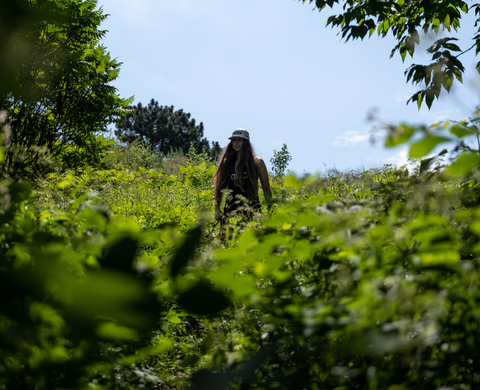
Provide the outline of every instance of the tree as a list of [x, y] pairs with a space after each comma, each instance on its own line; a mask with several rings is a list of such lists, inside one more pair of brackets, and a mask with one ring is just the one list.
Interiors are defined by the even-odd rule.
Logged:
[[40, 20], [39, 15], [32, 11], [32, 7], [27, 7], [25, 1], [19, 0], [0, 1], [0, 52], [2, 56], [0, 63], [0, 74], [1, 78], [0, 89], [0, 96], [16, 88], [16, 84], [14, 80], [15, 69], [18, 65], [29, 61], [28, 50], [21, 49], [27, 47], [30, 42], [35, 23]]
[[274, 157], [269, 160], [272, 164], [272, 169], [276, 177], [281, 178], [284, 176], [287, 167], [292, 158], [290, 154], [287, 149], [287, 145], [283, 143], [282, 149], [279, 151], [274, 150]]
[[140, 102], [137, 106], [129, 106], [121, 122], [116, 124], [117, 129], [115, 133], [119, 140], [130, 143], [138, 139], [151, 144], [153, 149], [161, 153], [166, 154], [172, 150], [180, 150], [187, 154], [192, 143], [197, 153], [205, 151], [212, 157], [216, 158], [219, 154], [221, 149], [218, 142], [212, 142], [212, 147], [204, 136], [204, 127], [202, 122], [196, 126], [196, 120], [192, 118], [190, 113], [186, 113], [181, 109], [174, 112], [174, 106], [159, 106], [159, 103], [152, 98], [150, 102], [147, 106], [143, 106]]
[[[392, 50], [390, 57], [398, 52], [404, 62], [407, 53], [413, 58], [416, 46], [420, 43], [421, 32], [427, 33], [433, 31], [436, 35], [441, 29], [450, 32], [459, 30], [461, 17], [473, 9], [477, 17], [475, 27], [480, 20], [480, 4], [474, 4], [469, 7], [465, 1], [459, 0], [416, 0], [412, 1], [396, 0], [382, 1], [350, 0], [346, 1], [336, 0], [301, 0], [305, 3], [315, 3], [316, 8], [321, 11], [327, 6], [331, 8], [342, 3], [344, 11], [328, 18], [327, 25], [340, 27], [342, 38], [346, 40], [353, 39], [362, 39], [375, 33], [384, 38], [390, 32], [398, 42]], [[426, 51], [432, 55], [432, 63], [425, 65], [414, 64], [405, 71], [407, 82], [411, 81], [415, 85], [423, 84], [423, 88], [410, 97], [407, 102], [416, 102], [419, 108], [424, 100], [430, 109], [434, 99], [439, 97], [443, 87], [448, 93], [455, 79], [461, 82], [465, 69], [458, 57], [474, 48], [476, 56], [480, 50], [480, 27], [473, 38], [474, 44], [464, 51], [452, 41], [458, 40], [452, 36], [436, 40]], [[480, 61], [475, 67], [480, 71]]]
[[[11, 142], [7, 145], [5, 161], [0, 173], [7, 173], [12, 176], [31, 170], [42, 171], [41, 161], [43, 157], [56, 159], [66, 167], [75, 167], [99, 157], [103, 144], [98, 135], [106, 131], [108, 124], [118, 120], [131, 100], [122, 99], [118, 96], [116, 88], [109, 84], [118, 76], [120, 63], [114, 59], [100, 43], [106, 32], [98, 28], [106, 16], [98, 9], [96, 0], [41, 0], [34, 2], [14, 2], [22, 6], [21, 10], [36, 17], [27, 29], [16, 30], [15, 37], [9, 40], [13, 52], [28, 52], [28, 60], [16, 62], [15, 69], [5, 66], [4, 73], [12, 78], [15, 86], [0, 95], [0, 108], [9, 112], [7, 122], [11, 130]], [[23, 40], [22, 34], [29, 32], [30, 36]]]

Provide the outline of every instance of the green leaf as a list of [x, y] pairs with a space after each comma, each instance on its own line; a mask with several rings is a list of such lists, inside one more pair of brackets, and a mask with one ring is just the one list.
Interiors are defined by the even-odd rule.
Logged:
[[125, 237], [108, 249], [106, 256], [101, 260], [102, 267], [119, 270], [120, 271], [129, 272], [132, 270], [132, 266], [137, 250], [138, 246], [137, 241], [129, 237]]
[[418, 142], [412, 145], [409, 152], [409, 158], [420, 158], [425, 156], [429, 153], [439, 144], [445, 142], [452, 141], [448, 138], [435, 136], [429, 134], [425, 138]]
[[443, 21], [444, 26], [449, 30], [450, 28], [450, 16], [447, 14]]
[[420, 174], [421, 174], [428, 170], [432, 163], [435, 159], [435, 157], [430, 157], [432, 158], [429, 158], [421, 160], [420, 165]]
[[173, 312], [169, 312], [167, 315], [167, 321], [174, 324], [178, 324], [182, 323], [182, 319], [179, 317], [177, 313]]
[[426, 100], [425, 98], [428, 108], [430, 109], [433, 102], [435, 96], [430, 89], [426, 94]]
[[139, 341], [139, 335], [137, 331], [133, 329], [110, 322], [104, 322], [98, 326], [96, 333], [99, 337], [106, 339], [121, 340], [126, 340]]
[[453, 84], [454, 79], [453, 75], [449, 74], [450, 73], [445, 73], [445, 77], [443, 83], [444, 88], [449, 92]]
[[415, 29], [410, 32], [410, 36], [411, 36], [415, 43], [420, 44], [420, 36], [417, 30], [416, 31]]
[[386, 33], [390, 27], [390, 21], [387, 19], [386, 19], [383, 24], [383, 29]]
[[445, 48], [452, 51], [461, 51], [461, 50], [458, 45], [450, 43], [445, 45]]
[[181, 304], [184, 309], [191, 313], [199, 315], [213, 315], [225, 309], [231, 305], [231, 301], [221, 293], [212, 288], [211, 286], [203, 282], [202, 281], [189, 290], [180, 295], [178, 302]]
[[417, 105], [418, 109], [420, 109], [424, 96], [423, 92], [421, 92], [418, 94], [417, 101]]
[[400, 125], [390, 130], [387, 137], [385, 141], [385, 147], [394, 147], [398, 145], [402, 144], [408, 141], [412, 136], [415, 132], [424, 130], [422, 128], [418, 128], [404, 124], [400, 124]]
[[101, 270], [89, 272], [79, 279], [65, 270], [59, 262], [45, 263], [38, 267], [30, 281], [29, 288], [36, 288], [35, 285], [40, 286], [44, 285], [45, 293], [49, 298], [61, 305], [66, 316], [74, 321], [80, 320], [87, 324], [97, 322], [99, 318], [111, 319], [116, 323], [140, 330], [148, 329], [156, 321], [159, 305], [155, 297], [150, 293], [144, 281], [124, 272]]
[[197, 223], [193, 228], [189, 230], [182, 244], [176, 253], [171, 263], [170, 269], [170, 273], [172, 277], [176, 277], [194, 255], [197, 247], [200, 242], [202, 235], [202, 225]]
[[434, 19], [433, 17], [432, 23], [432, 27], [434, 31], [438, 34], [440, 24], [440, 20], [439, 19], [435, 17]]
[[121, 359], [121, 363], [125, 366], [129, 366], [136, 362], [149, 356], [158, 356], [164, 352], [172, 348], [173, 344], [172, 340], [168, 338], [163, 336], [159, 336], [155, 341], [156, 344], [152, 346], [149, 346], [135, 350], [134, 354], [126, 356]]
[[[407, 51], [407, 48], [405, 43], [402, 43], [400, 46], [399, 51], [403, 62], [405, 60]], [[407, 78], [410, 79], [411, 76]]]
[[457, 124], [453, 126], [452, 126], [449, 131], [450, 133], [455, 135], [459, 138], [461, 138], [475, 134], [472, 130], [465, 126], [459, 125], [461, 124]]
[[480, 165], [480, 156], [476, 153], [471, 152], [467, 152], [462, 154], [447, 168], [446, 173], [453, 176], [460, 176], [465, 174], [469, 172]]

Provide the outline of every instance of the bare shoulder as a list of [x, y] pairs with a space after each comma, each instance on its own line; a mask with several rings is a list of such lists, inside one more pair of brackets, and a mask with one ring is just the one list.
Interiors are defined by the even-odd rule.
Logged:
[[255, 162], [258, 168], [258, 172], [260, 176], [267, 174], [268, 175], [267, 169], [265, 164], [262, 158], [256, 157], [255, 160]]
[[258, 157], [255, 157], [255, 161], [256, 165], [260, 168], [266, 168], [266, 166], [262, 158]]

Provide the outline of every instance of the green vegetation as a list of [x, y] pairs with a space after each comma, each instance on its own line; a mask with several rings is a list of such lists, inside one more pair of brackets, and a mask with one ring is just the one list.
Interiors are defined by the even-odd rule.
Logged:
[[118, 97], [116, 88], [109, 84], [118, 77], [120, 63], [112, 58], [100, 42], [106, 32], [98, 29], [105, 16], [96, 7], [96, 1], [60, 0], [28, 2], [13, 1], [13, 5], [24, 5], [25, 13], [36, 12], [41, 19], [25, 31], [23, 23], [20, 30], [12, 34], [12, 53], [6, 57], [8, 64], [11, 59], [16, 59], [16, 52], [28, 51], [28, 61], [24, 61], [9, 72], [16, 86], [0, 96], [0, 109], [9, 111], [7, 121], [11, 129], [5, 150], [6, 156], [0, 169], [0, 175], [14, 177], [43, 174], [52, 159], [65, 168], [77, 167], [96, 160], [105, 148], [98, 135], [106, 132], [108, 124], [119, 120], [123, 114], [122, 109], [132, 101]]
[[291, 155], [288, 150], [286, 144], [283, 144], [282, 149], [279, 151], [274, 150], [274, 155], [270, 160], [272, 166], [272, 170], [276, 178], [282, 178], [285, 174], [286, 169], [289, 163], [292, 159]]
[[[389, 129], [386, 147], [409, 144], [410, 156], [418, 162], [413, 170], [389, 166], [360, 173], [282, 176], [290, 157], [285, 144], [274, 160], [277, 174], [271, 185], [276, 204], [269, 213], [259, 213], [246, 225], [233, 219], [223, 240], [213, 216], [211, 179], [216, 167], [207, 150], [199, 151], [193, 142], [189, 148], [160, 153], [142, 138], [125, 145], [101, 136], [105, 124], [115, 119], [123, 102], [109, 85], [118, 70], [99, 43], [98, 22], [103, 18], [94, 1], [61, 0], [13, 1], [1, 6], [12, 19], [3, 47], [9, 59], [0, 68], [0, 75], [15, 76], [0, 105], [2, 180], [0, 184], [0, 390], [21, 389], [326, 389], [402, 390], [477, 389], [480, 384], [480, 288], [480, 151], [468, 145], [478, 134], [479, 109], [469, 121], [437, 123], [429, 127], [402, 124]], [[71, 77], [77, 82], [81, 108], [72, 109], [72, 121], [82, 111], [87, 122], [70, 123], [59, 109], [72, 100]], [[57, 57], [22, 57], [21, 48], [41, 43], [63, 54]], [[445, 152], [426, 158], [440, 143], [456, 143], [454, 160], [444, 164]], [[99, 112], [87, 108], [98, 96], [83, 95], [98, 86], [108, 102]], [[52, 102], [42, 94], [53, 79], [61, 88]], [[34, 75], [43, 78], [31, 83], [30, 98], [20, 94]], [[15, 137], [32, 124], [21, 140], [31, 138], [25, 146]], [[41, 58], [43, 72], [31, 71]], [[44, 154], [42, 167], [30, 167], [28, 161], [38, 163]], [[82, 142], [67, 136], [84, 133]]]
[[[390, 166], [362, 173], [310, 176], [300, 179], [288, 175], [282, 184], [273, 181], [273, 192], [278, 201], [272, 215], [260, 215], [243, 230], [236, 229], [231, 241], [220, 241], [213, 216], [211, 179], [215, 166], [208, 157], [193, 152], [161, 159], [141, 146], [130, 148], [118, 145], [105, 155], [103, 167], [53, 173], [35, 182], [32, 192], [26, 184], [4, 183], [2, 188], [1, 341], [1, 388], [53, 389], [78, 388], [207, 388], [395, 389], [477, 388], [480, 379], [477, 368], [479, 335], [478, 328], [478, 206], [480, 199], [478, 171], [469, 169], [461, 157], [447, 169], [437, 162], [435, 171], [419, 167], [411, 172]], [[468, 171], [454, 177], [454, 171]]]

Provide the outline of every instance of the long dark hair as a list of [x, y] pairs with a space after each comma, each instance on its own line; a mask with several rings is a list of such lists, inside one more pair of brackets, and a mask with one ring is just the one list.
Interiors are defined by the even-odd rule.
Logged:
[[[212, 184], [215, 184], [215, 189], [214, 198], [218, 202], [222, 199], [222, 190], [227, 189], [232, 174], [235, 173], [235, 184], [244, 192], [246, 192], [246, 197], [253, 202], [257, 201], [258, 195], [258, 175], [256, 161], [256, 156], [249, 140], [243, 138], [243, 144], [240, 157], [238, 164], [236, 163], [237, 159], [237, 154], [234, 149], [231, 141], [223, 150], [219, 157], [217, 168], [215, 173], [212, 178]], [[244, 172], [247, 172], [247, 178], [244, 178]]]

